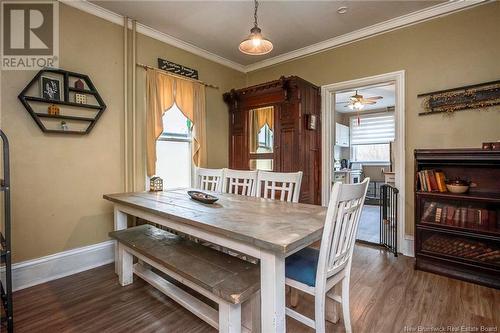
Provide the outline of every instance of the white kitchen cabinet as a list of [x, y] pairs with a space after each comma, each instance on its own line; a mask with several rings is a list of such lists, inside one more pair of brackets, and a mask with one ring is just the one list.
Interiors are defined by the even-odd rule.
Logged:
[[349, 147], [350, 140], [349, 135], [349, 127], [341, 124], [340, 123], [336, 123], [335, 130], [335, 144], [341, 147]]

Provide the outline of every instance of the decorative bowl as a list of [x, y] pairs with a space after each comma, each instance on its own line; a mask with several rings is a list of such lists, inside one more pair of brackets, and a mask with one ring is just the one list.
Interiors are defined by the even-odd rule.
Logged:
[[193, 199], [200, 202], [208, 204], [212, 204], [219, 200], [219, 198], [215, 196], [198, 191], [187, 191], [188, 195]]
[[446, 181], [446, 186], [449, 192], [453, 193], [458, 194], [466, 193], [469, 189], [470, 185], [470, 181], [464, 180], [457, 178], [458, 179], [450, 180]]

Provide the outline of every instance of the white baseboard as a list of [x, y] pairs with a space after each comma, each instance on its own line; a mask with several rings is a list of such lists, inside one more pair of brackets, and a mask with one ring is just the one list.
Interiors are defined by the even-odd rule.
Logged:
[[402, 245], [401, 248], [401, 253], [406, 256], [414, 257], [414, 236], [412, 235], [408, 235], [408, 234], [404, 236], [404, 240]]
[[114, 241], [110, 240], [101, 243], [70, 250], [39, 258], [18, 263], [12, 265], [13, 291], [19, 290], [87, 270], [103, 265], [114, 262]]

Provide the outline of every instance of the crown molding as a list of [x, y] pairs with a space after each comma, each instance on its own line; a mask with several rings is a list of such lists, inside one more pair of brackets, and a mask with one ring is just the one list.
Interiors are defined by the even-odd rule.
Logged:
[[382, 22], [336, 37], [311, 45], [283, 54], [245, 66], [245, 72], [249, 72], [307, 56], [349, 44], [361, 40], [419, 23], [447, 15], [462, 10], [468, 9], [478, 5], [490, 2], [490, 0], [460, 0], [456, 1], [451, 1], [414, 12]]
[[[137, 32], [186, 51], [241, 72], [246, 73], [307, 56], [342, 46], [361, 40], [433, 19], [490, 2], [495, 0], [450, 0], [450, 1], [382, 22], [336, 37], [280, 55], [248, 65], [243, 65], [220, 56], [145, 25], [137, 22]], [[84, 0], [59, 0], [60, 2], [111, 22], [123, 26], [123, 16], [94, 4]], [[129, 25], [131, 28], [131, 21]]]
[[[245, 66], [215, 54], [167, 34], [159, 31], [141, 23], [137, 22], [137, 32], [165, 43], [167, 44], [181, 49], [209, 60], [244, 73], [245, 73]], [[88, 13], [106, 20], [113, 23], [123, 26], [123, 20], [124, 16], [116, 13], [84, 0], [59, 0], [59, 2]], [[129, 23], [129, 28], [131, 28], [131, 20]]]

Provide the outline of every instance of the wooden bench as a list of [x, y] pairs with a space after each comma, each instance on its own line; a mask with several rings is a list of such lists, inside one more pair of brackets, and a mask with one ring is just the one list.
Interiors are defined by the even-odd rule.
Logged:
[[[109, 233], [110, 237], [116, 239], [118, 244], [118, 272], [120, 285], [125, 286], [132, 283], [134, 273], [221, 332], [258, 332], [260, 328], [260, 271], [259, 266], [199, 244], [150, 225], [139, 226]], [[193, 296], [176, 285], [161, 277], [151, 267], [167, 275], [179, 283], [190, 288], [218, 304], [218, 311], [198, 298]], [[140, 261], [133, 265], [133, 257], [137, 257]]]

